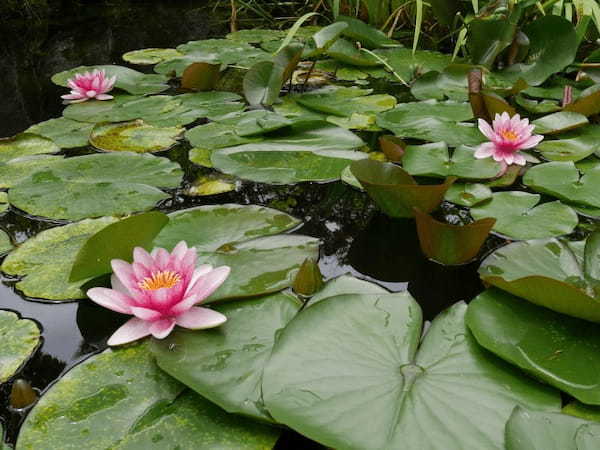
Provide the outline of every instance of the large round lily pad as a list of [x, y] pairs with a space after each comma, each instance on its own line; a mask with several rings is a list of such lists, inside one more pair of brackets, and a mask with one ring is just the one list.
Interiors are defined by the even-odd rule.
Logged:
[[600, 437], [600, 424], [586, 421], [563, 414], [534, 411], [529, 411], [523, 408], [517, 407], [506, 424], [506, 450], [593, 450], [597, 448]]
[[558, 411], [560, 402], [557, 394], [529, 379], [480, 348], [468, 332], [464, 323], [466, 305], [460, 302], [435, 319], [421, 343], [422, 319], [420, 307], [408, 294], [373, 294], [369, 295], [342, 295], [325, 300], [299, 313], [280, 334], [264, 372], [263, 397], [267, 408], [276, 420], [327, 446], [346, 449], [437, 448], [442, 438], [444, 450], [469, 448], [504, 449], [504, 425], [515, 406], [520, 405], [539, 410]]
[[179, 165], [163, 158], [126, 152], [109, 154], [99, 154], [65, 159], [55, 162], [49, 167], [34, 173], [9, 190], [9, 202], [14, 206], [32, 215], [57, 219], [76, 220], [89, 217], [97, 217], [109, 215], [124, 215], [153, 208], [158, 201], [168, 198], [168, 195], [156, 187], [175, 188], [180, 184], [182, 172]]
[[567, 162], [551, 162], [538, 165], [528, 170], [523, 178], [523, 183], [536, 191], [554, 196], [564, 201], [598, 208], [600, 207], [600, 191], [598, 187], [600, 184], [600, 167], [586, 171], [582, 177], [572, 161]]
[[578, 217], [574, 210], [558, 201], [551, 202], [538, 205], [541, 195], [517, 191], [494, 193], [490, 201], [476, 205], [471, 210], [471, 215], [476, 219], [491, 217], [497, 219], [493, 229], [503, 235], [515, 239], [535, 239], [559, 236], [571, 233], [578, 224]]
[[[63, 156], [51, 155], [46, 155], [42, 154], [22, 157], [13, 159], [5, 163], [0, 163], [0, 188], [11, 188], [34, 173], [48, 168], [55, 163], [64, 159]], [[7, 203], [8, 199], [7, 193], [3, 193], [5, 196], [2, 201]]]
[[[2, 342], [0, 349], [0, 383], [5, 382], [13, 376], [36, 349], [40, 343], [40, 330], [36, 323], [31, 320], [25, 319], [20, 319], [18, 315], [12, 312], [0, 310], [0, 338]], [[0, 429], [0, 443], [2, 438], [2, 434]]]
[[447, 145], [443, 142], [423, 145], [407, 146], [402, 161], [403, 168], [413, 176], [424, 176], [445, 178], [449, 176], [454, 176], [464, 179], [481, 179], [492, 178], [498, 175], [502, 166], [491, 158], [477, 159], [474, 155], [474, 149], [464, 146], [460, 146], [453, 151], [451, 156]]
[[24, 277], [15, 285], [19, 290], [29, 297], [58, 301], [77, 299], [86, 297], [80, 287], [89, 279], [85, 279], [75, 282], [69, 282], [69, 273], [80, 249], [90, 237], [117, 219], [107, 217], [94, 220], [87, 220], [43, 231], [26, 241], [6, 257], [0, 269], [7, 274]]
[[264, 405], [262, 397], [262, 381], [263, 369], [271, 354], [278, 330], [283, 329], [299, 310], [302, 303], [291, 294], [278, 293], [269, 296], [250, 300], [232, 302], [215, 306], [216, 310], [227, 316], [227, 322], [217, 329], [199, 332], [178, 329], [163, 341], [154, 341], [152, 348], [159, 366], [171, 375], [229, 412], [242, 414], [264, 421], [273, 421]]
[[79, 73], [90, 72], [94, 70], [104, 70], [107, 77], [116, 76], [115, 87], [135, 95], [142, 95], [155, 94], [163, 91], [169, 88], [167, 76], [156, 74], [145, 74], [126, 67], [115, 65], [100, 65], [96, 66], [82, 66], [55, 74], [51, 79], [56, 85], [67, 87], [68, 80]]
[[100, 150], [112, 152], [119, 151], [142, 153], [149, 153], [167, 150], [177, 144], [177, 138], [183, 132], [183, 128], [173, 127], [165, 128], [157, 127], [147, 124], [140, 120], [121, 123], [100, 123], [95, 126], [90, 136], [90, 144]]
[[117, 444], [113, 448], [117, 450], [162, 450], [167, 446], [178, 449], [194, 448], [199, 449], [271, 450], [282, 432], [276, 428], [265, 426], [239, 416], [227, 413], [207, 400], [190, 391], [186, 391], [173, 402], [154, 412], [157, 418], [151, 420], [147, 425], [137, 427]]
[[28, 133], [33, 133], [48, 138], [61, 148], [73, 148], [87, 146], [90, 133], [92, 129], [93, 125], [61, 117], [62, 118], [51, 119], [34, 125], [25, 131]]
[[583, 265], [584, 253], [582, 243], [568, 243], [552, 238], [512, 243], [495, 251], [483, 261], [479, 269], [480, 276], [486, 282], [531, 302], [571, 316], [595, 322], [600, 322], [600, 301], [596, 297], [593, 287], [588, 283]]
[[485, 291], [470, 303], [467, 315], [467, 324], [480, 345], [510, 363], [524, 370], [539, 379], [573, 396], [586, 404], [600, 405], [600, 385], [597, 374], [600, 369], [600, 325], [565, 316], [514, 297], [508, 293], [495, 289]]
[[140, 431], [162, 416], [154, 414], [178, 397], [184, 387], [158, 368], [148, 348], [148, 344], [144, 342], [128, 347], [105, 351], [88, 359], [72, 369], [46, 392], [31, 411], [22, 426], [18, 440], [18, 447], [23, 450], [52, 449], [62, 450], [88, 448], [93, 441], [94, 448], [112, 448], [129, 435]]

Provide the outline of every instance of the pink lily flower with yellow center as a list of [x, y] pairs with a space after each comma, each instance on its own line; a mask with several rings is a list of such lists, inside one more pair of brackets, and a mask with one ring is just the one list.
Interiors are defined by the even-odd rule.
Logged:
[[116, 81], [116, 76], [111, 77], [107, 77], [105, 71], [96, 69], [92, 72], [79, 73], [67, 81], [72, 93], [60, 96], [69, 103], [77, 103], [84, 102], [90, 99], [103, 100], [108, 100], [113, 99], [113, 96], [106, 94], [112, 90]]
[[149, 335], [161, 340], [169, 335], [176, 325], [193, 330], [212, 328], [220, 325], [228, 319], [222, 314], [211, 309], [195, 306], [207, 298], [223, 283], [230, 273], [230, 267], [222, 266], [214, 269], [209, 265], [201, 265], [196, 268], [196, 249], [187, 247], [186, 243], [182, 240], [171, 253], [162, 248], [154, 249], [151, 254], [138, 247], [134, 249], [134, 260], [132, 264], [116, 259], [111, 261], [113, 272], [111, 280], [112, 288], [91, 288], [87, 293], [90, 299], [102, 306], [117, 312], [134, 316], [113, 334], [108, 341], [108, 345], [119, 345], [134, 341]]
[[475, 157], [479, 159], [487, 158], [491, 156], [494, 160], [503, 164], [503, 171], [506, 170], [507, 166], [513, 164], [524, 166], [526, 163], [526, 158], [518, 151], [536, 147], [544, 138], [540, 135], [531, 134], [536, 126], [530, 125], [528, 119], [523, 119], [517, 114], [511, 118], [507, 112], [496, 114], [491, 127], [484, 119], [479, 119], [479, 130], [491, 141], [480, 145], [475, 152]]

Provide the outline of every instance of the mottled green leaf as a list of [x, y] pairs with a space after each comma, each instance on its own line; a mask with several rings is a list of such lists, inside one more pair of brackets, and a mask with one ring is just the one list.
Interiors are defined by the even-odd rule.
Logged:
[[34, 125], [27, 129], [26, 132], [36, 134], [52, 140], [55, 144], [61, 148], [73, 148], [87, 146], [89, 137], [93, 125], [76, 121], [63, 117], [55, 119], [51, 119]]
[[182, 54], [173, 48], [145, 48], [147, 49], [133, 50], [122, 55], [123, 60], [132, 64], [143, 65], [152, 65], [177, 57], [182, 56]]
[[[22, 366], [39, 346], [41, 341], [39, 328], [34, 321], [27, 319], [20, 319], [18, 315], [13, 312], [0, 310], [0, 337], [2, 340], [2, 345], [0, 348], [0, 383], [4, 383], [14, 375]], [[0, 430], [0, 448], [2, 448], [2, 430]]]
[[491, 198], [492, 196], [492, 192], [490, 188], [484, 184], [462, 183], [455, 183], [447, 191], [444, 200], [463, 206], [471, 207]]
[[99, 150], [111, 152], [124, 152], [147, 153], [158, 152], [167, 150], [177, 144], [177, 139], [183, 131], [183, 128], [173, 127], [165, 128], [157, 127], [144, 123], [141, 119], [129, 122], [111, 123], [100, 123], [93, 127], [90, 137], [90, 144]]

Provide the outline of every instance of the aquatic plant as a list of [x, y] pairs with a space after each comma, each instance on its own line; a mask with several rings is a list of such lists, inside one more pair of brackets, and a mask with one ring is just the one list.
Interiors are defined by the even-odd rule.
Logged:
[[122, 260], [112, 260], [113, 275], [111, 279], [112, 289], [98, 287], [88, 290], [87, 295], [97, 304], [117, 312], [134, 316], [111, 336], [108, 345], [119, 345], [134, 341], [151, 334], [159, 340], [168, 336], [176, 325], [191, 329], [204, 329], [219, 326], [227, 320], [224, 315], [210, 309], [195, 306], [212, 294], [225, 280], [231, 269], [226, 266], [214, 268], [209, 265], [201, 265], [196, 268], [196, 248], [189, 249], [185, 241], [181, 241], [170, 254], [165, 248], [158, 248], [149, 253], [141, 247], [134, 248], [134, 262], [130, 264]]
[[105, 70], [95, 70], [88, 72], [75, 74], [74, 77], [69, 79], [67, 83], [71, 90], [70, 94], [60, 96], [69, 103], [80, 103], [92, 99], [100, 100], [100, 101], [113, 99], [113, 96], [106, 94], [113, 89], [117, 79], [117, 76], [107, 77]]

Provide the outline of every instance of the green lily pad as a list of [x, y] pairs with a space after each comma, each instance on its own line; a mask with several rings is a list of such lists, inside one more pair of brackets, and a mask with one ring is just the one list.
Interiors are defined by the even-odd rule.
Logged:
[[11, 138], [6, 138], [0, 139], [0, 168], [5, 163], [17, 158], [28, 156], [53, 153], [60, 151], [60, 148], [51, 140], [47, 138], [28, 133], [23, 133]]
[[440, 72], [434, 71], [426, 73], [415, 81], [411, 87], [411, 92], [413, 96], [419, 100], [424, 100], [433, 99], [442, 101], [446, 99], [459, 102], [464, 102], [468, 100], [468, 73], [475, 68], [474, 66], [459, 64], [448, 66], [445, 70]]
[[146, 342], [114, 350], [110, 349], [89, 358], [72, 369], [46, 392], [30, 412], [22, 426], [18, 439], [20, 449], [69, 449], [88, 448], [91, 441], [96, 448], [114, 448], [123, 439], [144, 429], [159, 418], [154, 414], [176, 399], [184, 387], [158, 368]]
[[169, 215], [169, 221], [153, 242], [155, 247], [162, 247], [170, 250], [174, 248], [180, 240], [185, 240], [190, 247], [195, 247], [201, 252], [213, 252], [222, 247], [231, 246], [261, 237], [275, 235], [293, 229], [301, 223], [298, 219], [275, 209], [252, 205], [223, 204], [225, 205], [208, 205], [174, 212]]
[[412, 138], [432, 142], [444, 141], [453, 148], [460, 145], [475, 146], [484, 142], [485, 138], [473, 124], [461, 122], [473, 118], [473, 114], [469, 103], [426, 101], [420, 102], [399, 104], [395, 109], [378, 114], [377, 123], [380, 127], [390, 130], [400, 138]]
[[550, 385], [563, 391], [588, 404], [600, 405], [600, 385], [596, 375], [600, 367], [600, 325], [565, 316], [514, 297], [499, 290], [494, 289], [486, 291], [470, 303], [467, 315], [467, 324], [479, 344], [506, 361], [518, 367]]
[[[33, 155], [13, 159], [5, 163], [0, 163], [0, 188], [9, 188], [14, 186], [26, 178], [31, 174], [48, 168], [55, 163], [64, 159], [62, 156], [40, 155]], [[8, 201], [7, 193], [4, 193], [4, 202]]]
[[349, 117], [355, 113], [365, 114], [368, 113], [377, 113], [389, 110], [395, 107], [397, 103], [395, 97], [387, 94], [370, 95], [373, 90], [350, 87], [329, 86], [324, 88], [308, 92], [303, 94], [291, 96], [291, 98], [301, 105], [322, 113], [342, 117]]
[[265, 29], [244, 29], [227, 34], [225, 38], [233, 41], [251, 44], [260, 44], [272, 41], [278, 41], [285, 38], [287, 33], [281, 30]]
[[492, 192], [490, 188], [484, 184], [464, 183], [455, 183], [447, 191], [444, 200], [463, 206], [470, 207], [477, 205], [488, 199], [492, 198]]
[[557, 15], [546, 15], [539, 18], [523, 28], [523, 32], [529, 39], [531, 43], [527, 57], [523, 63], [514, 64], [502, 72], [503, 76], [515, 82], [521, 77], [531, 86], [538, 86], [555, 73], [560, 71], [574, 62], [578, 44], [574, 26], [567, 20]]
[[95, 70], [104, 70], [107, 77], [116, 76], [115, 88], [121, 89], [133, 95], [146, 95], [159, 93], [169, 88], [167, 81], [167, 77], [157, 74], [145, 74], [126, 67], [115, 65], [100, 65], [96, 66], [82, 66], [55, 74], [52, 78], [52, 82], [60, 86], [68, 87], [67, 81], [78, 73], [89, 72]]
[[383, 163], [369, 159], [353, 162], [350, 168], [352, 173], [383, 212], [391, 217], [398, 218], [414, 217], [414, 208], [418, 207], [422, 211], [428, 213], [436, 209], [442, 202], [446, 192], [456, 179], [452, 177], [448, 178], [442, 185], [419, 185], [410, 174], [398, 166], [390, 163]]
[[[435, 448], [443, 435], [444, 448], [475, 448], [504, 449], [504, 424], [516, 405], [542, 410], [557, 411], [560, 403], [556, 393], [519, 374], [513, 369], [481, 349], [467, 331], [464, 321], [467, 306], [463, 303], [456, 304], [436, 318], [418, 348], [422, 329], [422, 315], [418, 304], [406, 293], [396, 294], [345, 295], [330, 298], [300, 312], [280, 333], [264, 373], [263, 384], [263, 398], [268, 410], [276, 420], [329, 447], [350, 449]], [[447, 420], [440, 420], [442, 409]]]
[[0, 231], [0, 255], [6, 253], [12, 249], [13, 247], [12, 243], [9, 236], [5, 231], [1, 230]]
[[23, 243], [6, 257], [0, 268], [4, 272], [11, 275], [24, 277], [16, 285], [17, 289], [30, 297], [54, 301], [72, 300], [86, 297], [81, 287], [88, 279], [73, 282], [69, 282], [69, 274], [79, 252], [89, 238], [110, 224], [116, 222], [115, 218], [105, 217], [100, 219], [87, 220], [43, 231]]
[[[20, 319], [18, 315], [13, 312], [0, 310], [0, 334], [3, 344], [0, 350], [0, 383], [4, 383], [12, 377], [23, 365], [40, 344], [40, 329], [34, 321], [26, 319]], [[0, 444], [2, 441], [2, 433], [0, 429]]]
[[585, 125], [589, 124], [587, 117], [578, 113], [566, 111], [563, 111], [545, 116], [532, 122], [532, 125], [535, 125], [535, 132], [542, 134], [554, 134], [568, 131], [585, 126]]
[[388, 294], [389, 292], [376, 284], [347, 275], [343, 275], [327, 282], [323, 288], [312, 297], [306, 307], [312, 306], [319, 302], [335, 296], [349, 294]]
[[412, 49], [404, 48], [395, 48], [393, 49], [379, 50], [374, 53], [383, 58], [401, 78], [408, 82], [414, 78], [431, 71], [441, 72], [452, 63], [452, 56], [447, 54], [432, 51], [422, 50], [418, 50], [413, 53]]
[[515, 97], [515, 102], [520, 106], [527, 111], [531, 113], [540, 114], [544, 114], [557, 112], [562, 110], [558, 100], [542, 100], [538, 101], [530, 99], [520, 94]]
[[600, 438], [600, 424], [592, 423], [562, 414], [533, 411], [528, 411], [523, 408], [517, 407], [509, 419], [506, 426], [506, 450], [594, 450]]
[[562, 412], [569, 415], [591, 421], [600, 422], [600, 406], [587, 405], [577, 401], [573, 401], [562, 408]]
[[568, 162], [551, 162], [538, 165], [528, 170], [523, 178], [524, 184], [536, 191], [554, 196], [564, 201], [598, 208], [600, 207], [600, 192], [597, 188], [600, 182], [600, 168], [587, 171], [582, 177], [572, 161]]
[[366, 67], [381, 66], [383, 63], [377, 58], [361, 50], [353, 43], [343, 38], [339, 38], [324, 52], [330, 57], [345, 64], [361, 67]]
[[460, 146], [454, 150], [451, 157], [447, 145], [443, 142], [416, 146], [407, 146], [402, 161], [403, 168], [409, 173], [414, 176], [426, 176], [444, 178], [449, 176], [453, 176], [464, 179], [481, 179], [492, 178], [498, 175], [502, 169], [500, 164], [491, 158], [479, 159], [475, 158], [474, 153], [474, 149], [464, 146]]
[[513, 239], [538, 239], [565, 235], [571, 233], [578, 224], [577, 214], [568, 206], [558, 201], [550, 202], [538, 205], [542, 196], [519, 191], [512, 191], [508, 192], [499, 192], [494, 194], [489, 202], [479, 204], [471, 208], [471, 215], [476, 219], [491, 217], [497, 220], [493, 229], [498, 233]]
[[57, 219], [72, 220], [110, 215], [123, 215], [152, 209], [158, 201], [170, 197], [155, 186], [166, 188], [176, 188], [181, 180], [181, 170], [177, 164], [163, 158], [126, 152], [106, 154], [98, 154], [65, 159], [55, 162], [49, 167], [34, 173], [9, 190], [9, 202], [14, 206], [32, 215]]
[[133, 50], [122, 55], [122, 59], [127, 62], [138, 65], [152, 65], [157, 64], [163, 61], [181, 56], [183, 54], [172, 48], [145, 48], [147, 49]]
[[86, 146], [92, 129], [93, 125], [76, 121], [61, 116], [62, 118], [52, 119], [34, 125], [25, 131], [28, 133], [33, 133], [48, 138], [61, 148], [73, 148]]
[[228, 414], [207, 400], [190, 391], [186, 391], [172, 403], [157, 412], [158, 418], [130, 433], [115, 446], [115, 450], [163, 449], [165, 445], [183, 449], [192, 445], [199, 448], [249, 450], [265, 450], [273, 448], [281, 433], [278, 429], [262, 425], [235, 415]]
[[363, 22], [363, 21], [356, 18], [342, 15], [338, 15], [336, 19], [337, 22], [343, 22], [348, 24], [348, 27], [343, 30], [342, 34], [354, 42], [360, 42], [364, 47], [374, 49], [389, 46], [399, 46], [398, 42], [390, 38], [382, 31]]
[[[9, 206], [8, 203], [8, 196], [6, 192], [0, 192], [0, 214], [1, 214], [7, 210]], [[0, 171], [1, 173], [1, 168]]]
[[589, 125], [580, 129], [558, 135], [556, 140], [544, 140], [537, 146], [537, 150], [547, 159], [555, 161], [579, 161], [589, 156], [595, 152], [600, 153], [600, 126], [596, 125]]
[[570, 112], [579, 113], [586, 116], [592, 116], [600, 113], [600, 89], [598, 85], [593, 85], [582, 92], [577, 100], [565, 106], [565, 111]]
[[278, 331], [284, 328], [299, 310], [302, 304], [296, 297], [285, 293], [278, 293], [266, 297], [223, 304], [215, 306], [216, 310], [227, 316], [227, 322], [217, 329], [200, 332], [178, 329], [164, 340], [154, 342], [152, 348], [159, 366], [169, 374], [229, 412], [241, 414], [263, 421], [273, 422], [272, 418], [264, 406], [261, 389], [263, 368], [269, 359]]
[[103, 122], [119, 122], [140, 119], [151, 125], [162, 127], [178, 126], [187, 125], [201, 118], [216, 119], [229, 114], [241, 111], [245, 106], [238, 101], [242, 98], [234, 93], [212, 91], [208, 92], [191, 93], [175, 96], [157, 95], [159, 96], [144, 97], [124, 95], [117, 95], [113, 101], [91, 101], [69, 105], [63, 112], [64, 116], [74, 120], [94, 123]]
[[479, 269], [479, 274], [485, 282], [536, 304], [570, 316], [595, 322], [600, 322], [600, 300], [595, 299], [594, 289], [588, 285], [582, 266], [583, 252], [578, 247], [553, 238], [512, 243], [495, 251], [483, 261]]
[[221, 194], [233, 191], [237, 189], [239, 183], [235, 180], [235, 178], [219, 174], [210, 174], [206, 175], [202, 175], [195, 179], [185, 191], [185, 195], [193, 197], [209, 196]]
[[113, 123], [100, 123], [93, 127], [90, 137], [90, 144], [99, 150], [111, 152], [123, 152], [148, 153], [164, 151], [169, 149], [178, 143], [177, 139], [183, 132], [182, 128], [174, 127], [166, 128], [156, 127], [145, 123], [141, 119], [129, 122]]

